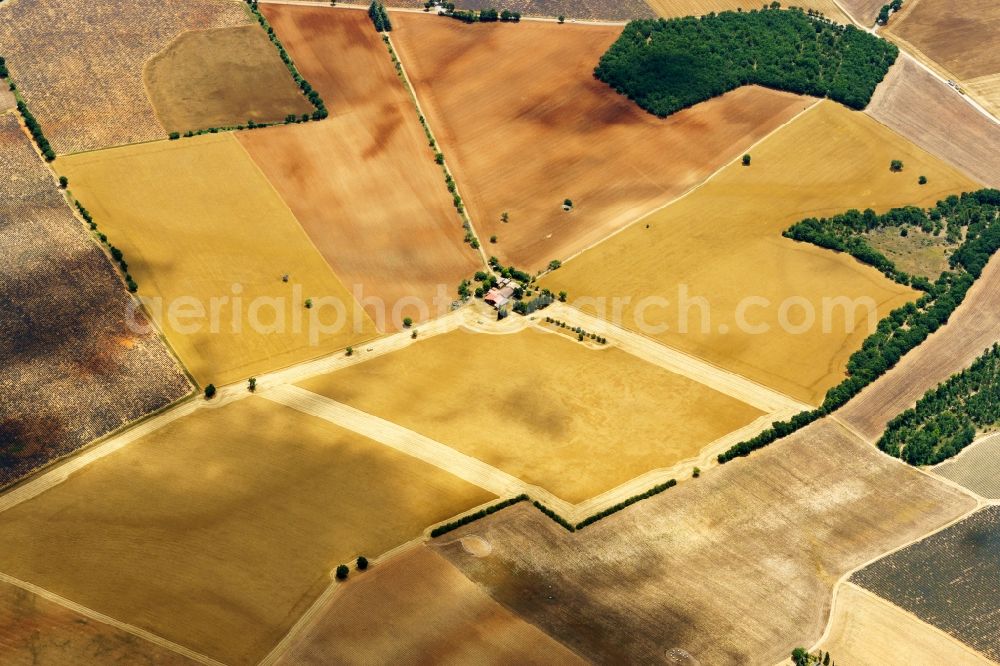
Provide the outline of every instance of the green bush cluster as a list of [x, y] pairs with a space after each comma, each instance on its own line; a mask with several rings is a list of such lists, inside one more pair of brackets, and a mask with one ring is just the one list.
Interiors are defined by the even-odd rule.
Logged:
[[914, 465], [934, 465], [957, 454], [974, 441], [977, 431], [991, 427], [1000, 421], [1000, 345], [994, 344], [968, 368], [927, 392], [917, 403], [915, 407], [907, 410], [891, 421], [877, 444], [881, 450]]
[[897, 12], [901, 10], [903, 4], [903, 0], [892, 0], [890, 3], [882, 6], [877, 17], [876, 22], [880, 25], [887, 25], [891, 12]]
[[615, 505], [586, 518], [575, 526], [576, 530], [581, 530], [589, 525], [624, 509], [633, 504], [661, 493], [668, 489], [677, 485], [677, 481], [674, 478], [664, 483], [657, 485], [645, 492], [627, 499]]
[[78, 200], [74, 200], [74, 204], [83, 220], [87, 223], [91, 231], [97, 232], [97, 236], [101, 243], [107, 247], [112, 258], [117, 264], [122, 273], [129, 292], [134, 293], [138, 291], [138, 286], [128, 271], [128, 265], [121, 250], [110, 243], [106, 235], [98, 231], [98, 226], [89, 212]]
[[368, 11], [369, 17], [372, 21], [377, 32], [388, 32], [392, 30], [391, 22], [387, 11], [383, 3], [378, 0], [373, 0], [370, 5]]
[[923, 210], [914, 208], [894, 209], [880, 216], [868, 211], [852, 211], [828, 220], [804, 221], [790, 229], [791, 237], [848, 252], [860, 249], [859, 260], [871, 259], [869, 247], [847, 242], [851, 234], [892, 224], [911, 224], [924, 228], [947, 225], [949, 235], [965, 232], [965, 240], [949, 258], [950, 268], [931, 284], [893, 270], [886, 273], [905, 283], [925, 288], [926, 293], [917, 300], [894, 310], [878, 324], [876, 331], [863, 342], [862, 348], [851, 356], [847, 365], [847, 378], [827, 392], [823, 403], [818, 409], [801, 412], [788, 421], [778, 422], [752, 439], [739, 443], [717, 457], [721, 464], [748, 454], [794, 432], [841, 407], [865, 387], [896, 365], [905, 354], [919, 345], [931, 334], [947, 322], [991, 257], [1000, 247], [1000, 190], [984, 189], [944, 199], [931, 209]]
[[744, 85], [755, 84], [791, 92], [829, 98], [855, 109], [864, 109], [899, 53], [897, 46], [856, 28], [835, 24], [815, 13], [794, 9], [782, 10], [776, 1], [764, 9], [671, 19], [647, 19], [631, 21], [601, 59], [594, 76], [661, 118]]
[[457, 520], [435, 528], [431, 532], [431, 537], [435, 538], [478, 520], [510, 506], [529, 499], [527, 495], [522, 494], [518, 496], [504, 501], [468, 515], [464, 516]]
[[[506, 10], [500, 11], [494, 8], [482, 9], [478, 11], [472, 10], [456, 10], [454, 3], [446, 3], [442, 6], [445, 11], [443, 15], [469, 24], [479, 22], [485, 23], [494, 22], [519, 22], [521, 18], [520, 12]], [[429, 8], [431, 3], [425, 3], [425, 8]]]

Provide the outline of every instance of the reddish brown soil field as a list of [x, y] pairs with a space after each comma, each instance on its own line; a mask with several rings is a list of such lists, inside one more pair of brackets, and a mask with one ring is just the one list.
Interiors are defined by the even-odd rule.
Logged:
[[[809, 98], [752, 87], [742, 88], [661, 121], [593, 78], [593, 68], [621, 28], [533, 22], [514, 25], [468, 25], [434, 16], [397, 14], [392, 38], [455, 176], [480, 236], [498, 236], [498, 245], [487, 245], [488, 252], [532, 272], [573, 254], [686, 191], [812, 102]], [[576, 206], [569, 214], [561, 206], [568, 197]], [[509, 211], [510, 223], [500, 222], [502, 212]]]
[[1000, 128], [964, 101], [945, 84], [915, 63], [910, 56], [903, 54], [890, 70], [885, 80], [877, 89], [867, 109], [866, 113], [919, 146], [957, 167], [973, 178], [994, 187], [1000, 187]]
[[929, 337], [925, 342], [905, 356], [899, 364], [866, 389], [837, 413], [841, 419], [872, 442], [880, 437], [889, 421], [903, 411], [915, 405], [917, 400], [927, 391], [968, 366], [991, 345], [1000, 340], [1000, 256], [994, 256], [947, 324]]
[[[299, 666], [358, 663], [377, 664], [419, 662], [439, 664], [581, 664], [585, 662], [559, 643], [497, 603], [437, 553], [423, 546], [417, 546], [364, 573], [353, 573], [348, 582], [323, 606], [316, 624], [298, 639], [277, 663], [287, 666]], [[361, 617], [377, 618], [378, 622], [358, 622]]]
[[[697, 661], [674, 661], [687, 664], [772, 664], [786, 658], [796, 645], [810, 645], [820, 638], [828, 620], [833, 585], [844, 573], [884, 552], [929, 532], [975, 508], [972, 498], [882, 454], [827, 419], [749, 457], [714, 470], [572, 534], [524, 502], [440, 538], [440, 551], [502, 604], [595, 663], [649, 663], [666, 661], [665, 656], [687, 653]], [[475, 535], [485, 539], [493, 549], [485, 558], [472, 555], [453, 540]]]
[[[396, 328], [404, 316], [422, 320], [421, 308], [403, 299], [416, 299], [430, 306], [441, 285], [449, 305], [458, 283], [481, 266], [477, 253], [461, 242], [465, 233], [417, 118], [415, 107], [395, 72], [388, 52], [364, 11], [268, 5], [261, 7], [303, 74], [322, 95], [332, 114], [326, 121], [239, 133], [239, 140], [279, 192], [348, 290], [361, 289], [360, 300], [380, 328]], [[386, 311], [363, 300], [374, 295], [388, 305]], [[438, 314], [436, 304], [426, 314]], [[401, 303], [394, 317], [392, 307]], [[384, 327], [379, 315], [386, 314]]]

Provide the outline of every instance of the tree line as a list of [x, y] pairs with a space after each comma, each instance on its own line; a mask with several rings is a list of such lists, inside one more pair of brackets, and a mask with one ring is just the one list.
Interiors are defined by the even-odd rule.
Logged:
[[[484, 23], [493, 22], [519, 22], [521, 18], [521, 12], [507, 10], [499, 11], [494, 8], [490, 8], [478, 10], [460, 10], [456, 9], [454, 3], [446, 3], [442, 6], [444, 10], [443, 15], [467, 23], [473, 23], [480, 22]], [[425, 3], [425, 8], [429, 10], [431, 3]]]
[[[991, 257], [1000, 247], [1000, 189], [984, 189], [974, 192], [949, 196], [931, 209], [896, 208], [880, 216], [871, 211], [852, 211], [827, 219], [808, 219], [794, 226], [785, 234], [796, 239], [847, 252], [859, 246], [845, 241], [866, 229], [895, 224], [942, 225], [964, 229], [966, 238], [949, 259], [950, 267], [933, 283], [926, 284], [926, 292], [919, 299], [894, 310], [878, 324], [876, 330], [848, 360], [846, 379], [828, 391], [819, 409], [801, 412], [787, 421], [777, 422], [753, 438], [737, 444], [718, 456], [720, 464], [748, 454], [794, 432], [841, 407], [868, 385], [897, 364], [904, 355], [919, 345], [931, 334], [947, 322]], [[900, 272], [891, 269], [887, 274], [901, 280], [909, 277]], [[869, 257], [868, 248], [858, 255], [859, 261]], [[912, 278], [907, 284], [917, 285]]]
[[372, 21], [377, 32], [388, 32], [392, 30], [392, 25], [387, 11], [383, 3], [378, 0], [373, 0], [370, 5], [368, 11], [369, 17]]
[[795, 8], [781, 10], [777, 1], [760, 10], [713, 13], [700, 17], [632, 20], [600, 60], [594, 76], [661, 118], [744, 85], [755, 84], [785, 91], [828, 98], [855, 109], [864, 109], [899, 53], [897, 46], [852, 26], [840, 26], [815, 13]]

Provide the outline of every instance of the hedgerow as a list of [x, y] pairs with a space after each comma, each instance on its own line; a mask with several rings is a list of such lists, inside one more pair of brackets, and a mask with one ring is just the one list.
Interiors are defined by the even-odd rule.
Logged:
[[576, 527], [567, 520], [537, 500], [532, 502], [535, 507], [545, 515], [570, 532], [576, 532]]
[[98, 226], [89, 212], [78, 200], [74, 200], [74, 204], [80, 215], [88, 225], [91, 231], [96, 232], [96, 236], [102, 244], [107, 247], [110, 254], [120, 270], [129, 292], [134, 293], [138, 291], [138, 285], [128, 271], [128, 265], [121, 250], [110, 243], [107, 236], [103, 233], [98, 231]]
[[585, 519], [575, 526], [576, 530], [582, 529], [593, 523], [624, 509], [642, 500], [647, 499], [677, 485], [677, 481], [674, 478], [664, 483], [657, 485], [645, 492], [627, 499]]
[[32, 137], [45, 160], [50, 162], [54, 160], [56, 156], [44, 134], [40, 125], [22, 100], [17, 99], [17, 108], [21, 115]]
[[529, 499], [527, 495], [522, 494], [518, 496], [504, 501], [471, 514], [466, 515], [455, 521], [434, 528], [431, 532], [431, 537], [435, 538], [454, 530], [483, 518], [505, 508]]
[[776, 1], [768, 7], [747, 12], [725, 12], [698, 17], [633, 20], [602, 57], [594, 75], [656, 116], [664, 117], [744, 85], [754, 84], [796, 93], [829, 98], [855, 109], [864, 109], [899, 53], [895, 45], [851, 26], [837, 25], [817, 14], [796, 9], [782, 10]]

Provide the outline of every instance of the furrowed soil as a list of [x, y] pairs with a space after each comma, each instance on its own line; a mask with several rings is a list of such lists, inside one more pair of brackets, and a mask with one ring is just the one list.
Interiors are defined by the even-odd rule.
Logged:
[[[298, 638], [277, 663], [287, 666], [363, 663], [401, 663], [416, 659], [441, 664], [507, 663], [549, 665], [587, 663], [565, 647], [497, 603], [438, 554], [424, 546], [417, 546], [362, 574], [354, 573], [348, 582], [323, 608], [315, 626]], [[377, 622], [359, 622], [358, 618], [378, 618]]]
[[938, 666], [942, 664], [968, 664], [972, 666], [989, 666], [993, 663], [954, 638], [927, 624], [911, 614], [869, 592], [850, 584], [845, 584], [839, 589], [833, 613], [833, 624], [830, 637], [822, 643], [821, 649], [831, 653], [838, 664], [845, 666], [864, 666], [875, 663], [887, 666]]
[[[670, 18], [694, 15], [703, 15], [712, 12], [734, 11], [740, 9], [758, 9], [763, 3], [745, 0], [647, 0], [648, 5], [660, 16]], [[806, 0], [802, 2], [796, 2], [794, 6], [819, 11], [828, 18], [840, 24], [851, 24], [850, 18], [841, 11], [833, 0]]]
[[[876, 451], [827, 419], [749, 457], [730, 463], [571, 534], [531, 506], [522, 503], [452, 532], [435, 542], [445, 556], [501, 603], [589, 660], [601, 663], [649, 663], [685, 652], [702, 664], [778, 663], [797, 645], [811, 645], [824, 631], [831, 604], [831, 589], [842, 574], [878, 555], [949, 522], [976, 506], [970, 497]], [[487, 541], [492, 551], [484, 557], [474, 557], [453, 540], [475, 536]]]
[[875, 442], [882, 434], [889, 421], [915, 404], [926, 392], [969, 366], [993, 344], [1000, 341], [1000, 257], [994, 256], [947, 323], [916, 348], [903, 357], [897, 365], [865, 389], [838, 412], [838, 417], [866, 438]]
[[964, 101], [944, 83], [916, 64], [910, 56], [902, 54], [875, 93], [865, 112], [889, 128], [897, 132], [920, 147], [934, 154], [975, 179], [992, 187], [1000, 187], [1000, 127]]
[[143, 74], [146, 88], [158, 120], [166, 131], [178, 133], [212, 127], [225, 127], [245, 124], [250, 120], [259, 123], [283, 121], [289, 114], [300, 116], [311, 112], [315, 109], [299, 90], [273, 44], [258, 24], [245, 26], [184, 32], [146, 63]]
[[[376, 335], [373, 324], [324, 261], [292, 215], [231, 133], [133, 146], [63, 157], [56, 162], [57, 170], [69, 177], [71, 189], [113, 244], [122, 250], [149, 308], [182, 360], [200, 384], [225, 384], [314, 358]], [[305, 298], [314, 298], [316, 307], [306, 309]]]
[[110, 261], [74, 217], [51, 175], [12, 112], [0, 116], [0, 394], [0, 485], [5, 486], [58, 458], [70, 454], [86, 444], [183, 397], [192, 389], [178, 364], [131, 299]]
[[649, 471], [670, 466], [695, 455], [710, 442], [757, 419], [763, 412], [682, 376], [671, 373], [614, 348], [591, 349], [561, 335], [531, 330], [509, 335], [476, 334], [462, 330], [424, 340], [404, 350], [300, 383], [300, 387], [401, 425], [498, 468], [530, 484], [538, 485], [571, 503], [577, 504]]
[[461, 241], [466, 234], [422, 129], [413, 102], [397, 76], [388, 52], [364, 11], [266, 5], [262, 9], [303, 75], [322, 94], [332, 116], [320, 122], [239, 133], [239, 140], [285, 200], [330, 266], [363, 303], [381, 331], [399, 329], [404, 316], [419, 321], [447, 312], [459, 282], [483, 266], [479, 255]]
[[0, 513], [0, 537], [6, 545], [0, 555], [0, 571], [226, 663], [257, 664], [329, 584], [330, 570], [362, 553], [372, 557], [418, 536], [424, 528], [490, 500], [491, 495], [435, 468], [332, 425], [254, 396], [217, 408], [202, 409], [86, 467], [53, 489]]
[[[570, 303], [810, 404], [819, 404], [828, 389], [843, 380], [847, 360], [872, 331], [878, 318], [919, 295], [848, 256], [783, 238], [782, 232], [805, 217], [834, 215], [852, 208], [882, 211], [897, 205], [930, 206], [945, 195], [979, 188], [978, 184], [862, 114], [825, 100], [753, 148], [751, 167], [733, 163], [695, 191], [580, 255], [541, 280], [542, 286], [570, 293]], [[888, 166], [893, 158], [904, 161], [903, 173], [891, 173]], [[928, 185], [918, 185], [919, 174], [927, 175]]]
[[237, 0], [107, 0], [86, 4], [68, 0], [52, 0], [42, 3], [26, 0], [0, 3], [0, 39], [11, 74], [58, 155], [156, 139], [168, 136], [158, 122], [143, 85], [143, 65], [184, 31], [245, 25], [253, 20], [244, 3]]
[[[567, 258], [681, 194], [812, 103], [811, 99], [756, 87], [744, 87], [661, 120], [649, 114], [592, 76], [600, 57], [621, 32], [621, 26], [587, 26], [537, 22], [468, 25], [441, 17], [413, 14], [394, 15], [393, 40], [482, 239], [497, 235], [497, 244], [487, 244], [487, 252], [530, 272], [546, 267], [551, 260]], [[572, 212], [562, 210], [566, 198], [575, 203]], [[509, 213], [509, 223], [500, 222], [503, 212]]]

